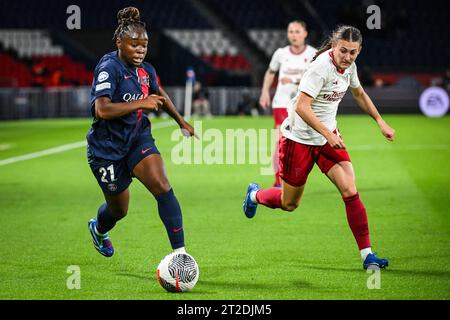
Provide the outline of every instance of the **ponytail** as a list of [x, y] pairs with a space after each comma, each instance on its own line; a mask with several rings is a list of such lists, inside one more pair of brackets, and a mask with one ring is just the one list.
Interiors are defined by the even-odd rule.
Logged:
[[315, 61], [318, 56], [328, 50], [332, 48], [332, 39], [330, 38], [327, 40], [326, 40], [318, 50], [315, 55], [312, 61]]

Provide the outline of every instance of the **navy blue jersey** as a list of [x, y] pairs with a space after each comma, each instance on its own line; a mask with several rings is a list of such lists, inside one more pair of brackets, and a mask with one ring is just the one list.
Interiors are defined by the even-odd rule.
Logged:
[[93, 156], [100, 158], [112, 160], [118, 160], [123, 158], [129, 151], [134, 141], [142, 131], [149, 130], [150, 124], [148, 118], [142, 115], [142, 109], [111, 120], [97, 119], [95, 113], [95, 100], [100, 97], [109, 97], [113, 103], [128, 102], [143, 99], [152, 94], [159, 94], [159, 88], [156, 78], [156, 72], [154, 68], [151, 64], [144, 62], [138, 67], [131, 67], [122, 62], [118, 56], [118, 51], [114, 51], [103, 56], [95, 69], [93, 82], [91, 92], [91, 112], [94, 119], [92, 126], [87, 135], [87, 140]]

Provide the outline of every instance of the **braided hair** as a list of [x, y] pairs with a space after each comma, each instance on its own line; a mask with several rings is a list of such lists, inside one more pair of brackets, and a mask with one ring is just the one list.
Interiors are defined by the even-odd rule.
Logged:
[[146, 24], [140, 20], [140, 13], [138, 9], [134, 7], [127, 7], [120, 10], [117, 15], [118, 22], [118, 26], [114, 34], [113, 41], [120, 39], [126, 34], [137, 28], [141, 28], [145, 30]]
[[318, 50], [315, 56], [312, 61], [314, 61], [319, 55], [328, 50], [332, 48], [332, 44], [337, 42], [339, 40], [345, 40], [351, 42], [359, 42], [361, 46], [363, 38], [360, 30], [354, 27], [346, 25], [341, 25], [336, 28], [332, 33], [330, 37], [326, 40]]

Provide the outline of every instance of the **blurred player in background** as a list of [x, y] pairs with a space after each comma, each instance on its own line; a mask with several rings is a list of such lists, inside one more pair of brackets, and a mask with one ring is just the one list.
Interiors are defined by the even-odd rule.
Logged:
[[[108, 234], [118, 221], [125, 217], [128, 211], [129, 199], [128, 187], [132, 181], [132, 177], [136, 177], [151, 193], [157, 201], [159, 214], [166, 228], [172, 248], [177, 251], [184, 252], [184, 236], [182, 214], [179, 204], [165, 174], [164, 163], [152, 137], [150, 122], [142, 110], [156, 110], [161, 107], [177, 122], [185, 135], [194, 136], [194, 129], [180, 115], [164, 90], [158, 84], [154, 67], [145, 61], [148, 45], [148, 37], [144, 23], [140, 19], [139, 9], [132, 7], [128, 7], [119, 11], [118, 16], [119, 25], [113, 37], [118, 50], [107, 54], [101, 59], [95, 70], [91, 94], [91, 109], [94, 120], [91, 128], [87, 135], [88, 147], [87, 151], [89, 165], [103, 192], [106, 202], [99, 207], [97, 217], [90, 220], [88, 224], [95, 248], [102, 256], [111, 257], [115, 252]], [[135, 241], [139, 241], [137, 235]]]
[[337, 126], [336, 117], [338, 106], [350, 86], [354, 98], [363, 111], [369, 114], [377, 123], [381, 132], [389, 141], [393, 141], [395, 132], [381, 117], [372, 101], [361, 86], [358, 77], [355, 61], [362, 48], [362, 36], [359, 30], [350, 26], [341, 26], [334, 31], [330, 38], [319, 50], [313, 62], [301, 80], [296, 101], [289, 110], [289, 116], [283, 123], [281, 127], [282, 136], [279, 149], [280, 155], [280, 175], [283, 182], [282, 190], [275, 188], [260, 190], [258, 185], [250, 184], [243, 206], [245, 214], [249, 219], [254, 217], [258, 203], [270, 208], [279, 208], [286, 211], [294, 211], [298, 206], [304, 190], [308, 175], [316, 163], [324, 174], [333, 182], [341, 194], [346, 207], [347, 219], [357, 243], [365, 269], [372, 265], [382, 268], [388, 267], [388, 260], [378, 258], [371, 248], [366, 210], [360, 198], [356, 187], [354, 169]]
[[201, 82], [197, 81], [196, 81], [193, 87], [192, 103], [193, 111], [193, 116], [202, 116], [211, 117], [212, 115], [210, 111], [209, 95], [209, 91], [204, 87], [203, 86]]
[[[279, 140], [280, 134], [279, 130], [282, 123], [288, 115], [287, 109], [291, 100], [295, 97], [300, 80], [311, 62], [316, 52], [316, 49], [306, 44], [305, 40], [308, 35], [306, 23], [302, 21], [293, 21], [288, 26], [287, 35], [290, 45], [276, 50], [273, 56], [268, 69], [265, 74], [260, 99], [260, 105], [266, 110], [271, 104], [270, 89], [275, 78], [276, 73], [279, 73], [277, 88], [272, 104], [274, 121], [277, 132], [277, 141]], [[274, 187], [281, 187], [281, 182], [279, 174], [278, 159], [278, 141], [273, 156], [273, 163], [275, 174], [275, 178]]]

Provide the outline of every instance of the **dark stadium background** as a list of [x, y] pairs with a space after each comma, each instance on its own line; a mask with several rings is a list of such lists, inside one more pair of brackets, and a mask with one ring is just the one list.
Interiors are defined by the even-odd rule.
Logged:
[[[447, 85], [450, 53], [448, 16], [449, 4], [444, 0], [424, 1], [420, 0], [378, 1], [346, 0], [327, 1], [251, 0], [168, 0], [134, 1], [65, 0], [59, 1], [1, 1], [0, 16], [0, 119], [73, 116], [88, 116], [87, 98], [88, 90], [83, 88], [91, 83], [93, 69], [101, 56], [114, 49], [112, 35], [117, 26], [116, 15], [119, 9], [131, 5], [138, 7], [150, 33], [150, 49], [147, 59], [156, 66], [162, 85], [168, 89], [181, 112], [184, 104], [185, 71], [189, 67], [193, 67], [197, 77], [211, 91], [211, 107], [214, 114], [235, 114], [244, 92], [251, 96], [253, 104], [258, 97], [263, 74], [275, 49], [287, 44], [285, 30], [289, 21], [300, 19], [307, 23], [309, 32], [308, 44], [318, 47], [337, 24], [351, 24], [360, 28], [364, 36], [363, 50], [358, 61], [360, 78], [383, 113], [417, 113], [419, 93], [430, 85]], [[381, 29], [369, 30], [365, 24], [370, 15], [365, 11], [370, 4], [377, 4], [381, 10]], [[66, 10], [73, 3], [81, 9], [81, 30], [68, 30], [66, 23], [70, 15]], [[345, 99], [340, 112], [358, 112], [351, 99]], [[44, 77], [37, 76], [41, 71]]]

